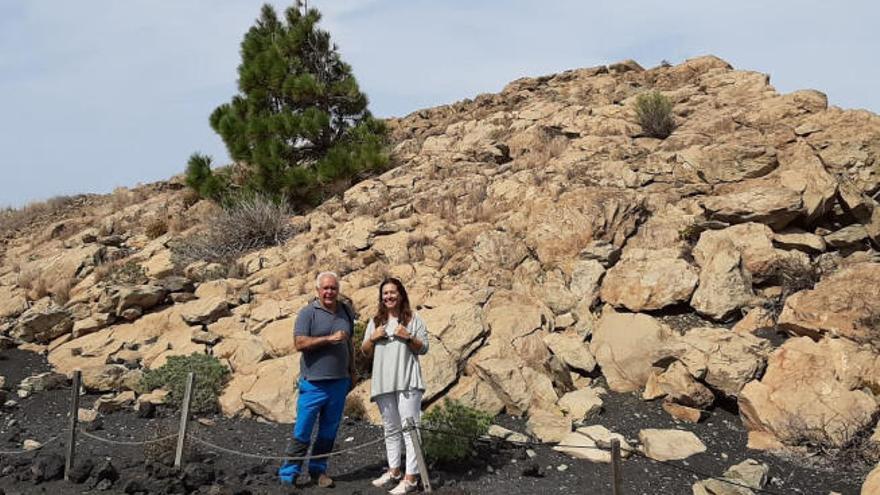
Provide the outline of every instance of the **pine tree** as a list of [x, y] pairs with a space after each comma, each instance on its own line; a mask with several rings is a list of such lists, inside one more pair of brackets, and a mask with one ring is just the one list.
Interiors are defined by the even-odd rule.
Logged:
[[[279, 19], [271, 5], [263, 5], [259, 18], [246, 34], [241, 45], [242, 62], [238, 68], [239, 92], [231, 101], [218, 107], [210, 116], [210, 125], [222, 138], [232, 158], [245, 166], [243, 189], [298, 205], [319, 202], [331, 187], [356, 177], [363, 172], [383, 167], [388, 161], [384, 146], [385, 126], [369, 114], [367, 97], [361, 92], [350, 66], [342, 60], [328, 33], [317, 28], [321, 14], [315, 9], [304, 10], [298, 0], [295, 5], [287, 9], [283, 20]], [[194, 181], [211, 182], [210, 190], [224, 181], [213, 179], [209, 167], [207, 175], [203, 166], [192, 166]]]

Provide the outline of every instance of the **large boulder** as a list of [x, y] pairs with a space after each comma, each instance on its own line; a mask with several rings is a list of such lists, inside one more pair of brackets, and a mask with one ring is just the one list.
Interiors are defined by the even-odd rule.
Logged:
[[743, 266], [741, 255], [732, 242], [722, 242], [717, 247], [717, 251], [710, 253], [708, 259], [704, 259], [705, 264], [700, 266], [699, 285], [691, 298], [690, 305], [700, 313], [718, 320], [724, 319], [736, 311], [752, 302], [755, 298], [752, 290], [751, 275]]
[[653, 250], [645, 249], [630, 249], [625, 251], [620, 261], [607, 272], [602, 283], [601, 296], [604, 301], [618, 307], [623, 307], [634, 312], [658, 309], [690, 300], [698, 281], [697, 270], [686, 261], [680, 258], [678, 250], [672, 249]]
[[167, 292], [163, 287], [155, 285], [136, 285], [138, 286], [122, 287], [116, 291], [115, 298], [117, 301], [116, 314], [121, 315], [126, 309], [133, 308], [138, 308], [142, 310], [147, 310], [157, 305], [163, 301]]
[[859, 263], [840, 270], [817, 284], [813, 289], [797, 293], [786, 299], [783, 310], [779, 318], [779, 325], [791, 333], [810, 336], [816, 338], [824, 334], [848, 338], [858, 342], [880, 344], [880, 263]]
[[718, 230], [709, 230], [701, 233], [699, 240], [693, 250], [693, 256], [699, 266], [708, 266], [716, 253], [729, 250], [728, 245], [732, 244], [735, 250], [740, 253], [743, 268], [752, 276], [753, 282], [760, 282], [772, 275], [778, 264], [783, 261], [790, 260], [797, 262], [810, 263], [807, 255], [797, 251], [791, 252], [775, 248], [772, 241], [774, 236], [773, 232], [769, 227], [756, 223], [745, 223]]
[[637, 390], [644, 386], [651, 372], [652, 365], [659, 357], [664, 344], [672, 335], [671, 329], [656, 319], [648, 315], [619, 313], [607, 306], [596, 326], [590, 346], [592, 352], [601, 368], [610, 388], [617, 392], [628, 392]]
[[254, 414], [274, 422], [291, 423], [296, 419], [296, 385], [299, 375], [299, 365], [298, 360], [288, 357], [282, 357], [262, 362], [254, 374], [256, 379], [249, 389], [241, 393], [240, 398], [244, 405]]
[[739, 396], [740, 414], [749, 433], [749, 445], [754, 448], [777, 448], [784, 444], [796, 444], [810, 442], [831, 447], [842, 447], [856, 435], [872, 426], [878, 407], [873, 397], [861, 389], [880, 390], [880, 360], [873, 349], [842, 340], [825, 339], [818, 344], [805, 336], [789, 340], [770, 355], [766, 372], [760, 381], [752, 381], [743, 388]]
[[709, 218], [735, 224], [752, 222], [764, 224], [780, 230], [800, 215], [803, 205], [802, 195], [799, 191], [780, 186], [770, 182], [760, 179], [754, 183], [746, 182], [737, 183], [718, 195], [710, 196], [703, 200], [703, 205]]
[[68, 333], [72, 330], [74, 322], [69, 312], [62, 308], [52, 306], [44, 309], [32, 308], [22, 314], [12, 332], [12, 336], [27, 342], [32, 342], [40, 344], [47, 344], [58, 337]]
[[738, 333], [722, 328], [701, 327], [688, 330], [684, 335], [670, 339], [660, 354], [664, 358], [673, 357], [679, 360], [687, 369], [691, 375], [703, 381], [715, 389], [730, 397], [735, 397], [745, 385], [763, 372], [771, 346], [770, 341], [745, 333]]

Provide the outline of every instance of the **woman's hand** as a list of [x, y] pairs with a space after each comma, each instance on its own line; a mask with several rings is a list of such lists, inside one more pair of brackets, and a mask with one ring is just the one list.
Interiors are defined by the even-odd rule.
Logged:
[[408, 342], [412, 339], [412, 335], [408, 332], [405, 326], [399, 323], [395, 330], [395, 336], [403, 340]]
[[385, 330], [383, 325], [383, 327], [378, 327], [374, 329], [370, 337], [370, 342], [374, 343], [378, 342], [387, 338]]

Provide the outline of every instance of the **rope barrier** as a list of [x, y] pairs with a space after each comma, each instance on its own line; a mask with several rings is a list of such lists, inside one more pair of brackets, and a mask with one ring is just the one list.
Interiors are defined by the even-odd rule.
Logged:
[[[476, 437], [452, 431], [435, 429], [420, 426], [416, 429], [440, 434], [470, 439], [472, 441], [484, 440], [497, 441], [519, 446], [535, 446], [558, 447], [591, 450], [598, 450], [610, 453], [611, 449], [598, 446], [556, 444], [539, 442], [521, 442], [495, 437], [487, 439], [484, 437]], [[621, 445], [621, 451], [625, 451], [637, 456], [647, 459], [661, 465], [667, 466], [681, 471], [722, 482], [761, 493], [765, 493], [773, 495], [785, 495], [785, 494], [771, 490], [745, 485], [729, 479], [707, 474], [691, 468], [652, 458], [639, 450], [625, 447]]]
[[186, 435], [188, 438], [209, 448], [220, 452], [263, 460], [300, 461], [304, 461], [308, 459], [321, 459], [341, 455], [359, 450], [376, 444], [384, 441], [388, 438], [396, 437], [410, 430], [404, 428], [400, 430], [371, 441], [353, 447], [324, 454], [297, 457], [293, 456], [269, 456], [242, 452], [222, 447], [197, 437], [191, 434]]
[[58, 436], [54, 436], [52, 437], [33, 449], [26, 449], [10, 451], [0, 451], [0, 455], [21, 455], [34, 452], [41, 449], [55, 441], [60, 437]]
[[105, 443], [113, 445], [136, 446], [158, 443], [166, 441], [172, 438], [177, 438], [178, 434], [172, 434], [154, 439], [142, 441], [123, 441], [110, 439], [98, 436], [85, 431], [79, 431], [78, 433], [86, 437]]

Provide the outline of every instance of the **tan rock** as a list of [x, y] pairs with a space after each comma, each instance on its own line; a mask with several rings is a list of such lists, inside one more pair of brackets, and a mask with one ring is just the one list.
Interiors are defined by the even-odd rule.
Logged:
[[344, 224], [341, 228], [337, 238], [340, 240], [342, 248], [347, 252], [361, 251], [367, 249], [371, 245], [373, 233], [377, 226], [377, 222], [375, 218], [366, 216], [360, 216]]
[[554, 355], [569, 367], [575, 369], [588, 373], [592, 372], [596, 366], [596, 361], [591, 352], [588, 344], [584, 342], [583, 338], [574, 331], [570, 331], [562, 333], [549, 333], [543, 337], [543, 341]]
[[429, 401], [436, 397], [454, 383], [458, 376], [458, 366], [455, 365], [456, 359], [454, 355], [444, 346], [442, 342], [433, 342], [429, 348], [429, 352], [419, 357], [423, 378], [425, 382], [426, 389], [423, 396], [423, 401]]
[[467, 295], [459, 294], [439, 293], [425, 302], [428, 308], [420, 310], [419, 314], [425, 323], [431, 336], [439, 339], [447, 350], [458, 360], [470, 355], [479, 345], [488, 332], [488, 328], [484, 325], [482, 311]]
[[497, 291], [483, 309], [486, 324], [491, 332], [489, 340], [494, 344], [515, 352], [528, 362], [543, 363], [549, 353], [543, 345], [544, 349], [530, 347], [528, 337], [534, 335], [539, 338], [551, 327], [552, 317], [552, 312], [542, 304], [527, 296], [513, 292], [503, 291]]
[[748, 459], [729, 468], [720, 479], [713, 478], [700, 481], [693, 485], [693, 495], [754, 495], [755, 490], [761, 490], [767, 484], [769, 466], [752, 459]]
[[494, 416], [500, 413], [504, 410], [504, 404], [489, 384], [488, 384], [475, 375], [461, 377], [457, 384], [449, 390], [445, 397], [458, 401], [464, 405], [487, 413]]
[[732, 329], [733, 333], [748, 334], [754, 334], [758, 329], [772, 327], [775, 322], [772, 314], [766, 309], [760, 306], [751, 309], [740, 321], [736, 323]]
[[648, 380], [650, 386], [646, 386], [646, 392], [642, 398], [651, 399], [664, 396], [670, 401], [681, 405], [699, 409], [709, 407], [714, 401], [714, 395], [708, 388], [696, 381], [685, 366], [681, 362], [675, 361], [666, 370], [660, 371], [654, 370]]
[[558, 409], [548, 410], [532, 408], [529, 412], [526, 428], [529, 433], [537, 438], [542, 442], [560, 442], [567, 434], [571, 432], [572, 425], [570, 419], [564, 415]]
[[558, 399], [552, 382], [549, 377], [530, 368], [524, 367], [522, 362], [518, 360], [492, 357], [482, 359], [478, 357], [474, 365], [479, 377], [489, 385], [505, 405], [507, 412], [514, 414], [522, 414], [529, 410], [532, 404], [542, 405], [547, 409], [552, 409]]
[[87, 318], [74, 322], [72, 330], [72, 338], [77, 338], [97, 331], [106, 327], [113, 322], [113, 316], [109, 313], [98, 313], [93, 313]]
[[825, 251], [827, 246], [825, 240], [820, 236], [811, 233], [793, 230], [784, 231], [773, 235], [773, 244], [783, 249], [796, 249], [811, 254], [820, 253]]
[[664, 400], [661, 405], [662, 409], [676, 419], [691, 423], [698, 423], [702, 417], [702, 411], [697, 408], [690, 407], [666, 400]]
[[684, 335], [668, 341], [665, 349], [661, 351], [661, 355], [677, 357], [692, 376], [699, 378], [714, 388], [729, 396], [737, 396], [742, 388], [764, 369], [767, 356], [771, 347], [769, 341], [747, 334], [738, 334], [723, 328], [700, 327], [689, 330]]
[[572, 457], [586, 460], [596, 463], [611, 463], [610, 445], [612, 439], [617, 439], [620, 443], [621, 458], [628, 458], [633, 450], [622, 434], [612, 432], [600, 425], [592, 425], [578, 428], [561, 439], [558, 446], [553, 447], [553, 449], [567, 454]]
[[837, 182], [826, 170], [821, 160], [804, 140], [798, 142], [782, 151], [779, 156], [780, 167], [779, 176], [780, 182], [784, 187], [801, 192], [805, 219], [809, 225], [831, 208], [837, 192]]
[[645, 456], [660, 461], [681, 460], [706, 451], [706, 446], [696, 435], [688, 431], [665, 429], [644, 429], [639, 432], [639, 441], [643, 444]]
[[754, 300], [754, 295], [752, 291], [751, 274], [743, 268], [741, 255], [732, 242], [722, 242], [717, 245], [717, 249], [701, 266], [699, 277], [699, 285], [694, 293], [690, 303], [692, 307], [702, 314], [717, 320], [722, 320]]
[[214, 322], [221, 317], [227, 315], [229, 311], [229, 306], [225, 298], [215, 297], [199, 299], [186, 303], [180, 307], [180, 312], [181, 316], [185, 322], [191, 325], [206, 325]]
[[259, 335], [266, 353], [273, 358], [294, 354], [296, 351], [294, 341], [294, 334], [293, 330], [294, 322], [293, 318], [280, 319], [269, 324], [260, 331]]
[[689, 300], [697, 284], [698, 278], [696, 269], [680, 258], [676, 250], [653, 250], [631, 249], [625, 251], [620, 261], [607, 272], [602, 283], [601, 296], [603, 300], [617, 307], [624, 307], [634, 312], [659, 309]]
[[112, 364], [105, 365], [86, 368], [82, 369], [82, 385], [87, 391], [96, 392], [105, 392], [117, 390], [121, 388], [124, 375], [128, 371], [125, 366]]
[[102, 396], [97, 399], [93, 407], [94, 410], [101, 414], [108, 414], [128, 408], [134, 405], [135, 401], [135, 393], [129, 390], [115, 395], [111, 394]]
[[99, 415], [98, 410], [91, 409], [79, 408], [77, 412], [78, 417], [77, 421], [81, 423], [92, 423], [98, 419]]
[[141, 265], [143, 268], [146, 275], [153, 279], [159, 279], [174, 274], [176, 268], [172, 260], [172, 255], [171, 250], [166, 249], [158, 252], [147, 260], [142, 262]]
[[609, 387], [615, 392], [628, 392], [637, 390], [645, 385], [651, 370], [651, 365], [655, 361], [662, 344], [671, 336], [671, 330], [659, 321], [647, 315], [618, 313], [606, 306], [594, 332], [590, 347], [608, 382]]
[[804, 337], [789, 340], [770, 355], [766, 372], [760, 381], [752, 381], [745, 386], [739, 396], [740, 414], [750, 434], [750, 445], [753, 444], [751, 432], [765, 433], [787, 444], [807, 440], [831, 446], [841, 446], [855, 434], [871, 426], [871, 419], [879, 408], [873, 398], [860, 389], [867, 385], [865, 377], [878, 376], [880, 369], [875, 353], [867, 348], [860, 352], [854, 344], [844, 345], [828, 339], [818, 343]]
[[703, 203], [709, 218], [735, 224], [752, 222], [766, 224], [778, 229], [783, 228], [798, 216], [804, 205], [801, 192], [765, 182], [759, 182], [752, 184], [743, 182], [737, 184], [738, 188], [731, 192], [724, 193], [706, 198]]
[[299, 365], [291, 356], [264, 361], [255, 372], [257, 380], [247, 391], [242, 393], [241, 399], [247, 408], [255, 414], [268, 420], [283, 423], [292, 423], [296, 418], [296, 382], [299, 376]]
[[774, 248], [772, 243], [773, 233], [767, 226], [754, 223], [746, 223], [719, 230], [709, 230], [702, 233], [697, 244], [693, 250], [693, 255], [698, 265], [705, 266], [716, 252], [722, 250], [722, 246], [731, 242], [741, 254], [743, 266], [752, 276], [754, 282], [760, 282], [770, 275], [776, 263], [789, 259], [809, 263], [809, 258], [804, 253], [796, 252], [790, 252]]
[[589, 418], [601, 411], [604, 403], [600, 396], [601, 394], [601, 389], [586, 388], [567, 393], [560, 398], [557, 404], [564, 413], [575, 421], [581, 421]]
[[[555, 201], [551, 202], [540, 200], [528, 208], [528, 216], [524, 230], [526, 234], [526, 242], [538, 255], [539, 260], [543, 263], [568, 259], [577, 254], [592, 241], [600, 239], [608, 241], [619, 247], [627, 237], [634, 231], [643, 212], [642, 197], [636, 193], [608, 190], [595, 189], [591, 190], [564, 193]], [[575, 237], [569, 232], [579, 232]]]
[[860, 494], [863, 495], [876, 495], [880, 494], [880, 464], [878, 464], [866, 477], [862, 486]]
[[234, 373], [218, 398], [218, 402], [222, 413], [228, 417], [233, 417], [238, 416], [247, 409], [242, 397], [246, 393], [253, 387], [257, 380], [257, 375], [247, 375], [240, 373]]
[[196, 297], [200, 299], [223, 299], [231, 306], [236, 306], [241, 303], [242, 294], [246, 289], [244, 280], [230, 279], [222, 279], [218, 280], [213, 280], [199, 284], [195, 291]]
[[486, 435], [510, 442], [523, 444], [529, 442], [529, 437], [523, 434], [505, 428], [495, 424], [489, 426], [489, 429]]
[[42, 311], [37, 308], [32, 308], [21, 315], [12, 331], [12, 336], [28, 342], [33, 342], [41, 344], [47, 344], [56, 338], [71, 331], [74, 323], [68, 311], [55, 307]]
[[27, 301], [24, 295], [21, 291], [17, 291], [10, 287], [0, 286], [0, 318], [12, 318], [16, 317], [28, 309]]
[[822, 280], [811, 290], [802, 291], [787, 298], [779, 320], [779, 326], [794, 334], [816, 337], [826, 334], [848, 338], [860, 342], [876, 342], [880, 335], [880, 329], [877, 325], [877, 315], [880, 315], [880, 263], [859, 263], [843, 269]]
[[266, 352], [263, 346], [263, 341], [260, 337], [246, 334], [225, 339], [213, 348], [213, 353], [216, 358], [228, 360], [233, 372], [246, 374], [250, 374], [256, 371], [260, 362], [266, 358]]

